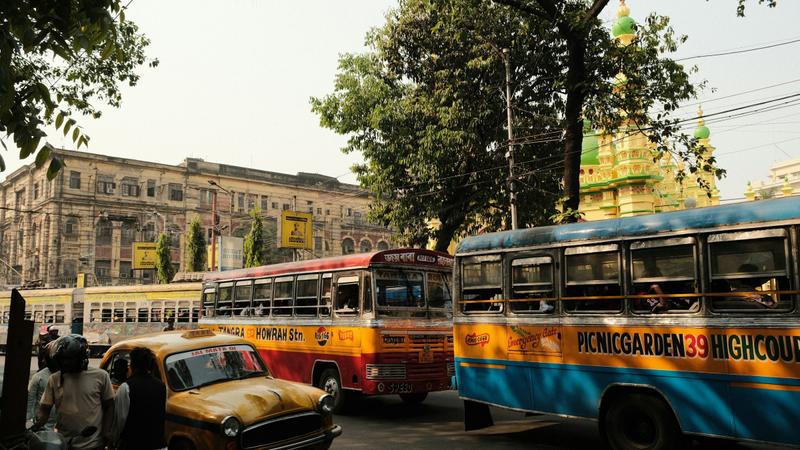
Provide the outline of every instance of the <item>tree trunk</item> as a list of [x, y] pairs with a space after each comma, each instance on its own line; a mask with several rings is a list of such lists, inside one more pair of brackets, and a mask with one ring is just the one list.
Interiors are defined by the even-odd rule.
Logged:
[[[586, 45], [584, 37], [573, 31], [570, 35], [566, 36], [568, 52], [568, 70], [566, 80], [567, 98], [565, 108], [565, 117], [564, 178], [564, 188], [566, 199], [563, 205], [564, 211], [577, 212], [580, 204], [579, 177], [583, 134], [582, 113], [586, 93], [584, 85], [585, 81], [585, 59]], [[578, 216], [574, 214], [565, 215], [565, 222], [577, 222]]]
[[[457, 230], [463, 223], [465, 219], [463, 209], [461, 208], [463, 201], [459, 202], [455, 202], [451, 205], [442, 209], [439, 214], [440, 225], [435, 234], [435, 251], [447, 252], [448, 248], [454, 237]], [[456, 191], [455, 194], [462, 194], [462, 200], [467, 198], [468, 193]]]

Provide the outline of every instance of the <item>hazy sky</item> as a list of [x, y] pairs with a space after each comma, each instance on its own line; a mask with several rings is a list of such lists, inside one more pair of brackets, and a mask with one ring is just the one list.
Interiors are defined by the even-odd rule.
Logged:
[[[106, 108], [101, 120], [80, 119], [85, 131], [92, 139], [88, 151], [173, 164], [188, 156], [281, 172], [316, 172], [339, 177], [341, 181], [356, 182], [348, 167], [360, 157], [338, 151], [346, 139], [318, 126], [318, 118], [310, 111], [309, 98], [331, 92], [339, 53], [363, 51], [364, 33], [384, 22], [384, 13], [397, 3], [389, 0], [223, 1], [134, 0], [127, 13], [153, 41], [148, 53], [162, 62], [156, 69], [143, 69], [139, 86], [127, 88], [121, 109]], [[628, 0], [632, 18], [642, 21], [652, 9], [671, 17], [676, 30], [691, 37], [675, 57], [685, 57], [774, 43], [799, 37], [800, 2], [783, 0], [775, 10], [751, 4], [746, 19], [736, 18], [734, 0]], [[747, 180], [764, 179], [772, 162], [800, 157], [800, 105], [709, 126], [721, 166], [728, 170], [728, 178], [719, 183], [723, 198], [741, 197]], [[692, 60], [701, 68], [698, 78], [708, 80], [710, 89], [701, 94], [707, 114], [763, 99], [800, 92], [800, 43], [750, 53]], [[783, 86], [728, 98], [719, 97], [795, 80]], [[51, 143], [72, 149], [72, 142], [52, 132]], [[11, 172], [22, 164], [9, 153], [3, 154]], [[611, 23], [618, 3], [612, 1], [602, 17]], [[680, 113], [687, 118], [694, 114], [696, 105]]]

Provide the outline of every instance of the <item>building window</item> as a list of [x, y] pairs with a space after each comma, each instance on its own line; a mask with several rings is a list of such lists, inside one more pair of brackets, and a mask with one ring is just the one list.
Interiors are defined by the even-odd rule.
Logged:
[[121, 230], [121, 239], [120, 246], [131, 246], [135, 239], [136, 230], [134, 226], [128, 224], [124, 224]]
[[316, 214], [318, 215], [322, 215], [322, 208], [317, 208], [316, 210]]
[[328, 215], [330, 215], [330, 209], [326, 209], [325, 212], [326, 217]]
[[271, 205], [272, 209], [278, 209], [278, 203], [276, 202], [272, 202]]
[[286, 203], [285, 202], [282, 206], [282, 209], [285, 210], [289, 210], [290, 208], [290, 204]]
[[353, 240], [349, 238], [345, 238], [342, 242], [342, 254], [346, 255], [355, 253], [354, 242]]
[[23, 206], [25, 205], [25, 189], [16, 192], [15, 195], [15, 203], [16, 207]]
[[75, 261], [64, 260], [63, 264], [62, 273], [65, 278], [70, 278], [75, 277], [77, 273], [76, 269], [76, 265]]
[[385, 241], [379, 241], [377, 244], [377, 249], [378, 251], [382, 251], [389, 250], [389, 244]]
[[131, 262], [127, 261], [119, 261], [119, 278], [126, 279], [133, 278], [133, 273], [132, 266]]
[[112, 238], [112, 223], [107, 220], [102, 220], [97, 223], [96, 229], [96, 245], [110, 245]]
[[248, 195], [248, 203], [247, 201], [248, 207], [248, 212], [256, 208], [256, 201], [258, 197], [257, 195], [250, 194], [252, 195]]
[[155, 180], [147, 180], [147, 196], [150, 197], [155, 197], [156, 185], [156, 184]]
[[34, 199], [38, 199], [40, 192], [40, 186], [39, 182], [35, 182], [37, 183], [34, 183], [33, 193]]
[[64, 231], [65, 236], [69, 238], [76, 236], [78, 229], [78, 219], [74, 217], [71, 217], [66, 219]]
[[363, 253], [370, 252], [372, 249], [372, 243], [367, 239], [365, 239], [360, 242], [360, 252]]
[[131, 197], [139, 197], [140, 193], [140, 188], [138, 184], [138, 180], [134, 179], [122, 179], [121, 192], [122, 196]]
[[97, 192], [110, 195], [113, 194], [116, 186], [115, 182], [113, 181], [113, 177], [99, 177], [97, 183]]
[[183, 190], [181, 185], [176, 183], [169, 183], [169, 200], [174, 201], [183, 201]]
[[352, 208], [347, 208], [346, 212], [346, 216], [349, 217], [351, 217], [353, 213], [353, 212]]
[[212, 191], [208, 189], [200, 189], [200, 194], [199, 199], [201, 206], [206, 206], [206, 207], [212, 204], [213, 202], [213, 195], [214, 195]]
[[245, 197], [245, 193], [239, 193], [237, 197], [237, 211], [241, 213], [244, 212]]
[[81, 173], [76, 171], [70, 171], [69, 182], [69, 187], [72, 189], [80, 189], [81, 187]]
[[95, 275], [97, 276], [99, 284], [109, 284], [111, 280], [111, 261], [107, 260], [97, 260], [95, 263]]
[[156, 236], [154, 223], [150, 222], [152, 223], [148, 223], [144, 226], [143, 233], [143, 239], [146, 241], [150, 242], [154, 242]]
[[262, 211], [266, 211], [268, 208], [269, 207], [268, 196], [262, 195], [260, 198], [260, 208]]
[[360, 225], [363, 223], [362, 216], [360, 212], [355, 212], [354, 215], [354, 221], [356, 225]]
[[314, 248], [315, 252], [322, 252], [323, 248], [323, 241], [322, 237], [318, 236], [314, 236]]

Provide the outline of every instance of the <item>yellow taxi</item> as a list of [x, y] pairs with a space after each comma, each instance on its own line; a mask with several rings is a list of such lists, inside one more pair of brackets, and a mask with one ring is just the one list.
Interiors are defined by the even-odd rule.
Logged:
[[168, 387], [165, 432], [169, 449], [190, 450], [212, 449], [245, 450], [310, 448], [315, 449], [328, 449], [334, 438], [341, 434], [341, 427], [332, 422], [334, 399], [322, 390], [306, 385], [275, 379], [270, 374], [256, 351], [246, 340], [205, 329], [187, 331], [175, 331], [143, 336], [121, 342], [111, 347], [105, 355], [100, 367], [108, 371], [115, 386], [124, 382], [128, 375], [129, 352], [136, 347], [150, 348], [156, 355], [158, 376]]

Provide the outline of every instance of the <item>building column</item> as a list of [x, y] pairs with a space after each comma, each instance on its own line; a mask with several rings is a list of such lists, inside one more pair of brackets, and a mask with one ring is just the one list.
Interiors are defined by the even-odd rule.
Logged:
[[116, 285], [119, 281], [119, 268], [121, 241], [121, 228], [122, 222], [116, 221], [112, 221], [111, 251], [111, 285]]

